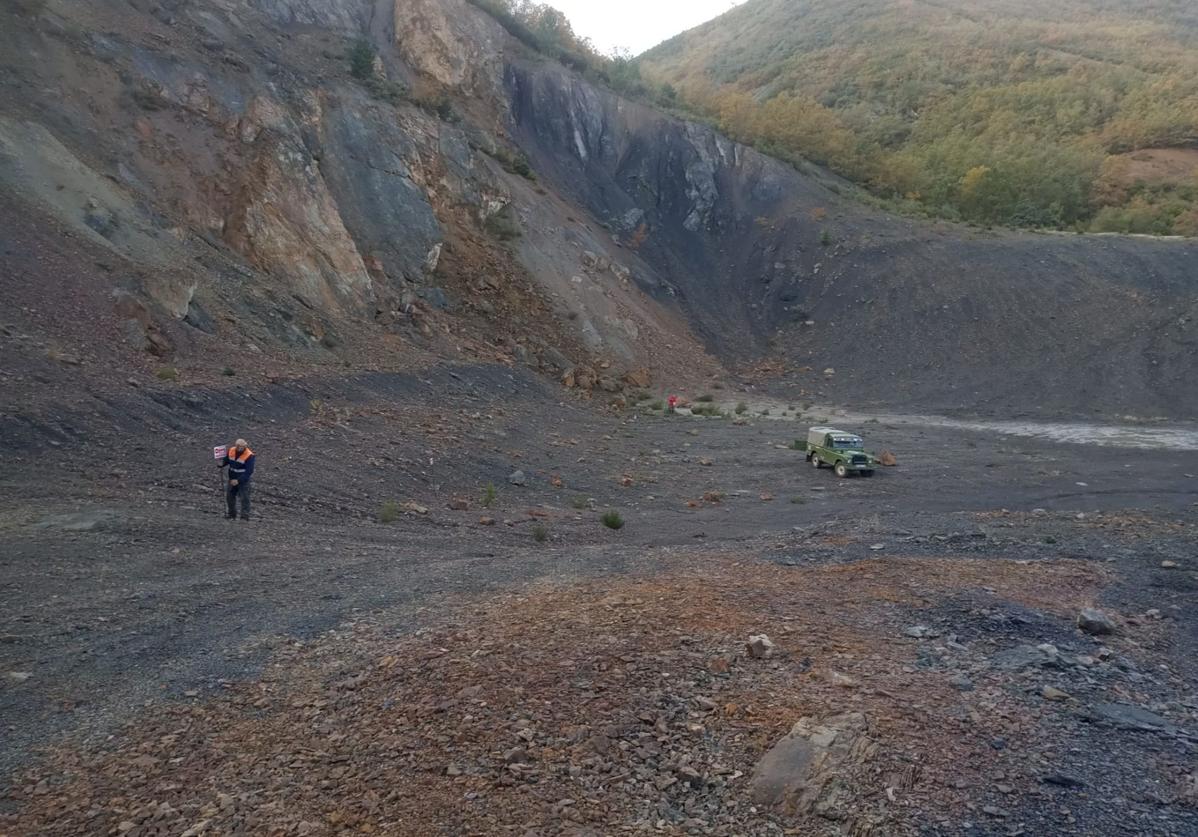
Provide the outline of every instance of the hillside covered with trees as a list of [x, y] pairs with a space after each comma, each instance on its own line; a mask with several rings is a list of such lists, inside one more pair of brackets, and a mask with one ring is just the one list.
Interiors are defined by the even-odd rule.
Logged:
[[729, 135], [797, 163], [807, 159], [828, 166], [888, 200], [928, 214], [984, 224], [1198, 236], [1198, 7], [1189, 0], [952, 0], [749, 0], [745, 4], [646, 53], [637, 63], [651, 90], [676, 90], [682, 103], [716, 122]]

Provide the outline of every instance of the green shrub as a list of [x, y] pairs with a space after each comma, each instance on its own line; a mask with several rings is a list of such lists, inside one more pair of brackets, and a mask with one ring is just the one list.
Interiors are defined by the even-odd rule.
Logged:
[[379, 78], [373, 75], [363, 80], [363, 85], [374, 98], [387, 102], [393, 105], [397, 105], [404, 101], [407, 94], [407, 89], [403, 84], [386, 79]]
[[377, 519], [379, 523], [386, 524], [391, 524], [397, 521], [401, 515], [401, 510], [399, 504], [394, 501], [386, 501], [381, 506], [377, 514]]
[[484, 508], [491, 508], [497, 500], [498, 493], [494, 483], [489, 483], [484, 487], [481, 504]]
[[176, 381], [179, 377], [177, 369], [171, 366], [166, 366], [158, 369], [155, 374], [158, 379], [165, 381]]
[[747, 412], [748, 408], [747, 404], [743, 402], [739, 402], [736, 406], [735, 411], [737, 415], [741, 415]]
[[513, 152], [502, 146], [486, 152], [494, 159], [509, 173], [516, 174], [532, 182], [536, 182], [536, 177], [527, 159], [520, 152]]
[[664, 410], [665, 406], [664, 402], [661, 400], [655, 400], [649, 405], [651, 410], [660, 411]]
[[535, 541], [539, 543], [545, 543], [549, 538], [549, 530], [545, 525], [537, 523], [532, 529], [532, 533]]
[[830, 233], [826, 230], [821, 230], [820, 237], [820, 244], [825, 247], [830, 245], [832, 243], [832, 239]]
[[571, 503], [574, 509], [581, 510], [588, 508], [589, 504], [589, 499], [582, 495], [577, 495], [572, 499]]
[[222, 370], [222, 375], [228, 377], [232, 377], [236, 375], [236, 373], [234, 369], [230, 367], [224, 367]]
[[426, 112], [448, 122], [456, 122], [459, 118], [446, 91], [440, 91], [432, 94], [413, 95], [409, 98], [412, 102]]
[[714, 396], [711, 394], [704, 394], [699, 396], [696, 400], [699, 402], [710, 403], [714, 401]]
[[621, 530], [624, 526], [624, 520], [620, 514], [614, 510], [609, 510], [602, 515], [601, 520], [604, 526], [613, 530]]
[[488, 218], [485, 224], [486, 230], [492, 235], [502, 241], [509, 241], [520, 237], [522, 233], [519, 223], [509, 205]]
[[376, 53], [372, 44], [365, 40], [358, 40], [351, 47], [347, 55], [349, 61], [351, 74], [355, 79], [365, 80], [373, 77]]

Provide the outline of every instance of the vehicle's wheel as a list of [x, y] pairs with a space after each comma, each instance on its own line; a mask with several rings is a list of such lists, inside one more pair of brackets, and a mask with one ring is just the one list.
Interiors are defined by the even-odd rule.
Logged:
[[850, 474], [846, 465], [842, 462], [835, 464], [834, 470], [837, 476], [841, 478], [845, 478]]
[[813, 455], [810, 460], [811, 464], [817, 469], [823, 468], [823, 464], [817, 455]]

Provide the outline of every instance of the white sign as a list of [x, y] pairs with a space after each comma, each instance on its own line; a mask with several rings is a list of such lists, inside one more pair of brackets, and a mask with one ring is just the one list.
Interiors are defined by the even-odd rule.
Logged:
[[213, 449], [214, 459], [219, 461], [226, 458], [228, 451], [227, 446], [215, 446]]

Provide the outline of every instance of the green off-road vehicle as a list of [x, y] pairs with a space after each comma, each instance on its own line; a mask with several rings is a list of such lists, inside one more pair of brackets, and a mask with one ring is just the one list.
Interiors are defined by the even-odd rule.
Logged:
[[863, 449], [863, 439], [853, 434], [827, 427], [812, 427], [808, 432], [806, 447], [806, 459], [817, 469], [827, 466], [832, 467], [837, 476], [843, 478], [855, 473], [865, 476], [872, 476], [875, 466], [880, 463]]

